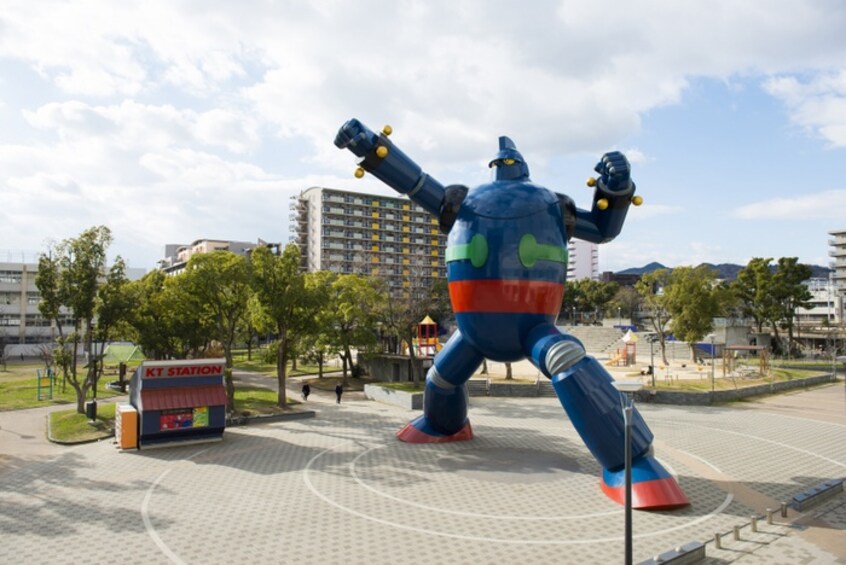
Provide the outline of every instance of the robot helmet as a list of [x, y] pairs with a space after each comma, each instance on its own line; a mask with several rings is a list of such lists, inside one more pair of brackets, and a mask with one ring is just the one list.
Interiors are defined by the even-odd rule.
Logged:
[[496, 180], [526, 180], [529, 176], [529, 170], [522, 156], [511, 139], [502, 135], [499, 139], [499, 151], [493, 160], [489, 163], [489, 167], [496, 167]]

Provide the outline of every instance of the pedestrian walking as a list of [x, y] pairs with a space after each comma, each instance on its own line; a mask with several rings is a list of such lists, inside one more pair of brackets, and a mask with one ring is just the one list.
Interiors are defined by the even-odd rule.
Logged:
[[302, 387], [302, 396], [305, 401], [307, 401], [310, 393], [310, 386], [308, 383], [304, 383]]
[[343, 393], [343, 387], [341, 383], [340, 382], [335, 386], [335, 391], [337, 399], [337, 403], [340, 404], [342, 395]]

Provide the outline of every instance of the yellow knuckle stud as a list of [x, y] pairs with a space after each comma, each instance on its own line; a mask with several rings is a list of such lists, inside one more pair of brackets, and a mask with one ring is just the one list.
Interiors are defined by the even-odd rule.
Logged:
[[634, 206], [639, 206], [643, 203], [643, 199], [641, 196], [637, 195], [632, 197], [631, 201]]
[[597, 180], [593, 177], [589, 177], [586, 182], [586, 185], [589, 187], [595, 187], [597, 183]]
[[362, 178], [365, 174], [365, 170], [361, 167], [357, 167], [354, 172], [354, 176], [357, 178]]
[[391, 134], [393, 130], [391, 126], [389, 125], [385, 125], [382, 130], [382, 133], [387, 136], [391, 135]]
[[385, 158], [388, 154], [388, 148], [385, 146], [379, 146], [376, 150], [376, 155], [380, 158]]
[[609, 204], [608, 200], [604, 198], [602, 198], [596, 201], [596, 207], [600, 210], [604, 210], [608, 208]]

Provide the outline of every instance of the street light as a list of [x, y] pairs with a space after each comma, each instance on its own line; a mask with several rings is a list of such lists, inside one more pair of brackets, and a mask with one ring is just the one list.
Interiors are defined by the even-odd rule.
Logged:
[[714, 342], [715, 336], [712, 332], [711, 334], [709, 334], [711, 346], [711, 374], [712, 394], [715, 389], [715, 347]]
[[655, 374], [654, 351], [654, 345], [656, 336], [649, 336], [650, 350], [650, 372], [652, 379], [652, 384], [653, 390], [655, 387]]
[[622, 326], [621, 311], [621, 307], [618, 307], [618, 325]]
[[622, 380], [611, 383], [621, 394], [621, 405], [624, 417], [625, 428], [624, 442], [625, 446], [625, 565], [632, 565], [632, 560], [632, 478], [631, 474], [632, 468], [631, 439], [632, 417], [634, 401], [634, 393], [642, 388], [642, 382], [638, 380]]

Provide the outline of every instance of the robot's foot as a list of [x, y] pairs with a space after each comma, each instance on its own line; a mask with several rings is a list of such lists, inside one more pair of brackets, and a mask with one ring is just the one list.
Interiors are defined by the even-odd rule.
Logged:
[[[677, 508], [688, 505], [689, 501], [674, 477], [668, 473], [660, 463], [651, 456], [643, 456], [632, 461], [632, 509], [661, 510]], [[622, 467], [613, 471], [603, 469], [600, 485], [604, 493], [610, 498], [621, 505], [625, 505], [625, 471]]]
[[463, 427], [456, 432], [448, 435], [442, 434], [434, 430], [429, 423], [424, 414], [408, 423], [404, 428], [397, 432], [396, 436], [402, 441], [409, 443], [421, 444], [422, 443], [440, 443], [460, 441], [464, 441], [473, 439], [473, 433], [469, 420], [466, 421]]

